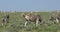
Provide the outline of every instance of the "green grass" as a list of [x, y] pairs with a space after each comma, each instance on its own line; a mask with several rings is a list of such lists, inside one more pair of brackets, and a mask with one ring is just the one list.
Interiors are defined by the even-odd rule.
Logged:
[[[44, 23], [43, 25], [38, 25], [38, 27], [34, 27], [36, 26], [32, 24], [35, 24], [31, 22], [31, 23], [26, 26], [28, 27], [24, 27], [25, 19], [21, 16], [22, 12], [17, 12], [13, 13], [9, 12], [8, 14], [10, 15], [10, 19], [8, 25], [7, 23], [6, 29], [3, 25], [2, 27], [0, 23], [0, 32], [60, 32], [60, 26], [57, 24], [53, 24], [52, 21], [48, 21], [51, 14], [50, 12], [39, 12], [35, 13], [34, 11], [33, 15], [34, 13], [37, 14], [41, 15], [41, 16]], [[0, 11], [0, 19], [3, 17], [4, 13], [1, 13]], [[28, 13], [30, 12], [23, 12], [27, 14]]]

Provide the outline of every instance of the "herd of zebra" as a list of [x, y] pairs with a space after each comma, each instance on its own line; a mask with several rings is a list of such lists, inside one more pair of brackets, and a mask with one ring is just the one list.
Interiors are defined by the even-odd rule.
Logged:
[[[29, 14], [25, 14], [23, 13], [22, 15], [25, 19], [26, 21], [24, 25], [25, 26], [27, 26], [27, 23], [30, 22], [35, 22], [35, 24], [37, 27], [39, 22], [41, 26], [43, 23], [41, 16], [37, 14], [37, 15], [31, 13]], [[53, 13], [50, 17], [50, 19], [48, 19], [53, 21], [53, 20], [57, 21], [53, 23], [59, 23], [60, 21], [60, 14], [58, 13]], [[2, 19], [2, 25], [4, 25], [10, 22], [9, 21], [10, 16], [9, 15], [5, 15]]]

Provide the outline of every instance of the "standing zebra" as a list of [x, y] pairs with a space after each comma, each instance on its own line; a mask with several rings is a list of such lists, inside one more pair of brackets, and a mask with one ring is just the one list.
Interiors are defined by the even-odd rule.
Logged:
[[40, 22], [40, 24], [42, 24], [42, 20], [40, 15], [28, 14], [23, 14], [23, 16], [26, 20], [25, 25], [26, 26], [29, 21], [31, 22], [35, 22], [36, 26], [38, 26], [38, 22]]
[[9, 15], [5, 15], [2, 19], [2, 26], [7, 24], [8, 22], [9, 24], [9, 17], [10, 19]]
[[57, 21], [53, 23], [59, 23], [60, 21], [60, 17], [59, 13], [53, 13], [50, 18], [50, 20], [54, 20]]

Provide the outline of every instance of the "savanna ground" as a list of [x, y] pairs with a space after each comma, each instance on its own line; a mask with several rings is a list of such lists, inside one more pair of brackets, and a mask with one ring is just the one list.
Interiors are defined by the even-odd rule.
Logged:
[[[5, 27], [0, 24], [0, 32], [60, 32], [60, 28], [59, 24], [53, 24], [53, 21], [49, 21], [49, 19], [50, 15], [54, 12], [36, 12], [38, 13], [34, 12], [33, 13], [33, 14], [37, 14], [41, 15], [42, 19], [44, 23], [43, 25], [38, 25], [38, 26], [37, 28], [34, 24], [33, 26], [34, 22], [33, 24], [32, 22], [27, 25], [27, 27], [24, 27], [25, 19], [21, 16], [22, 12], [5, 12], [10, 15], [10, 19], [9, 22], [6, 27]], [[6, 13], [1, 12], [3, 13], [0, 12], [0, 20], [4, 15]], [[28, 13], [30, 12], [23, 12], [27, 14]]]

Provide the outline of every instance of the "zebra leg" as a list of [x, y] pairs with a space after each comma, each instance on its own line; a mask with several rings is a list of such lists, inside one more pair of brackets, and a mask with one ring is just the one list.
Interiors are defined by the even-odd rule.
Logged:
[[25, 28], [28, 22], [27, 20], [25, 23]]
[[3, 27], [3, 25], [5, 24], [1, 23]]
[[39, 21], [38, 17], [36, 21], [36, 26], [38, 26], [38, 19]]
[[56, 18], [57, 23], [59, 23], [59, 20]]

